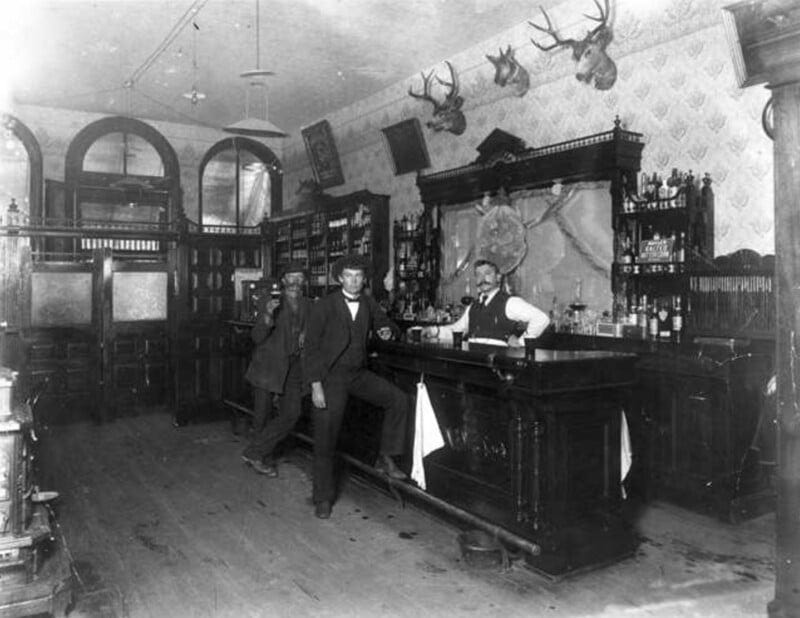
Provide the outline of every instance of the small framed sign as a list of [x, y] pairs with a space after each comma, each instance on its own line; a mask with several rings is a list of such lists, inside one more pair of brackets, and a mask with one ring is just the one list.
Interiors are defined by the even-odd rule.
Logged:
[[411, 118], [382, 129], [385, 140], [394, 168], [395, 175], [400, 175], [429, 167], [430, 163], [425, 141], [417, 118]]
[[315, 124], [301, 130], [309, 159], [317, 184], [322, 188], [326, 188], [340, 185], [344, 183], [343, 173], [331, 128], [327, 120], [323, 120]]
[[640, 242], [639, 262], [646, 263], [663, 263], [672, 261], [674, 242], [674, 238], [662, 238], [658, 239], [644, 240]]

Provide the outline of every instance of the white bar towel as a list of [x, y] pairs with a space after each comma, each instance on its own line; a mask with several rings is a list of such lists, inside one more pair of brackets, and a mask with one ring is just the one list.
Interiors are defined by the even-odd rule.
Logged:
[[425, 383], [421, 377], [417, 387], [417, 392], [415, 410], [415, 428], [413, 454], [413, 461], [411, 473], [411, 477], [422, 490], [426, 489], [426, 482], [423, 458], [433, 451], [443, 447], [445, 443], [436, 418]]
[[622, 495], [623, 499], [627, 497], [624, 486], [622, 484], [630, 470], [632, 463], [632, 451], [630, 437], [627, 420], [624, 410], [621, 413], [620, 460], [620, 478]]

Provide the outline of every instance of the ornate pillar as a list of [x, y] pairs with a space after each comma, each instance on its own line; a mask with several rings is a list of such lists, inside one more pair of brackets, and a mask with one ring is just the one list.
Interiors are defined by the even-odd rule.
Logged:
[[776, 575], [775, 596], [768, 606], [768, 614], [774, 618], [800, 617], [800, 467], [800, 52], [800, 10], [794, 0], [749, 0], [726, 7], [724, 13], [734, 65], [742, 87], [766, 82], [773, 93], [772, 120], [765, 118], [765, 127], [774, 141], [774, 223], [776, 247], [776, 351], [778, 442], [776, 533]]
[[775, 599], [769, 604], [769, 615], [775, 617], [800, 616], [800, 482], [800, 357], [800, 83], [774, 87], [773, 101], [775, 170], [776, 290], [777, 323], [776, 342], [778, 445], [776, 532], [776, 582]]

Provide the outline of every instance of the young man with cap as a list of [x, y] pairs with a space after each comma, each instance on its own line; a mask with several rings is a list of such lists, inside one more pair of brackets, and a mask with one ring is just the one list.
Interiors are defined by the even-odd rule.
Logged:
[[501, 345], [521, 346], [525, 343], [513, 335], [520, 323], [525, 324], [524, 338], [537, 338], [549, 324], [549, 317], [543, 312], [520, 297], [509, 295], [501, 289], [502, 277], [498, 266], [489, 260], [479, 259], [474, 264], [475, 281], [479, 296], [469, 307], [467, 311], [454, 324], [440, 327], [427, 327], [422, 331], [425, 337], [452, 340], [452, 332], [461, 332], [472, 341], [479, 340], [486, 343]]
[[[261, 311], [250, 333], [255, 346], [245, 377], [253, 385], [255, 406], [254, 431], [251, 440], [242, 455], [242, 460], [256, 471], [269, 477], [276, 477], [278, 473], [274, 455], [275, 448], [290, 432], [300, 416], [303, 388], [301, 352], [304, 345], [306, 323], [311, 303], [304, 295], [306, 279], [304, 264], [290, 263], [283, 270], [281, 278], [282, 290], [278, 298], [259, 298]], [[278, 401], [278, 415], [273, 415], [274, 401]]]
[[363, 292], [369, 265], [360, 255], [346, 255], [334, 264], [333, 275], [342, 287], [313, 304], [309, 318], [304, 353], [305, 378], [311, 387], [314, 431], [313, 496], [316, 517], [329, 518], [335, 495], [333, 464], [337, 440], [349, 396], [353, 395], [384, 410], [380, 453], [375, 467], [395, 480], [407, 477], [391, 458], [404, 452], [410, 403], [405, 393], [388, 381], [366, 369], [368, 334], [373, 330], [381, 339], [390, 339], [397, 329], [374, 299]]

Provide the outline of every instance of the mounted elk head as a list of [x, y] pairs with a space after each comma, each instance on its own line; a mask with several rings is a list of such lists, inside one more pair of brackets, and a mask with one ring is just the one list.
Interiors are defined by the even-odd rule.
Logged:
[[450, 70], [451, 81], [447, 82], [435, 75], [435, 79], [449, 90], [442, 102], [437, 101], [431, 94], [431, 81], [434, 76], [434, 69], [427, 74], [421, 73], [423, 81], [423, 90], [422, 94], [414, 93], [410, 87], [408, 93], [411, 97], [429, 101], [433, 106], [433, 118], [425, 124], [436, 132], [445, 130], [459, 136], [466, 130], [466, 119], [461, 111], [464, 101], [459, 94], [459, 86], [457, 76], [450, 62], [445, 61]]
[[600, 14], [599, 17], [583, 14], [587, 18], [600, 23], [592, 30], [587, 32], [586, 36], [581, 40], [571, 39], [561, 39], [555, 31], [549, 18], [544, 9], [540, 7], [548, 26], [546, 28], [529, 21], [528, 23], [533, 27], [552, 36], [554, 43], [548, 46], [544, 46], [531, 39], [532, 43], [538, 48], [544, 51], [548, 51], [558, 47], [570, 47], [577, 65], [576, 79], [588, 83], [593, 83], [594, 87], [600, 90], [610, 89], [616, 81], [617, 73], [617, 68], [613, 60], [606, 54], [605, 49], [614, 36], [607, 23], [609, 13], [608, 0], [604, 0], [605, 10], [598, 1], [594, 0]]
[[512, 90], [515, 95], [520, 97], [525, 95], [529, 89], [530, 83], [529, 73], [515, 60], [513, 48], [509, 45], [504, 53], [501, 47], [499, 50], [499, 56], [486, 55], [486, 58], [495, 66], [495, 73], [494, 82], [502, 87], [512, 85]]

